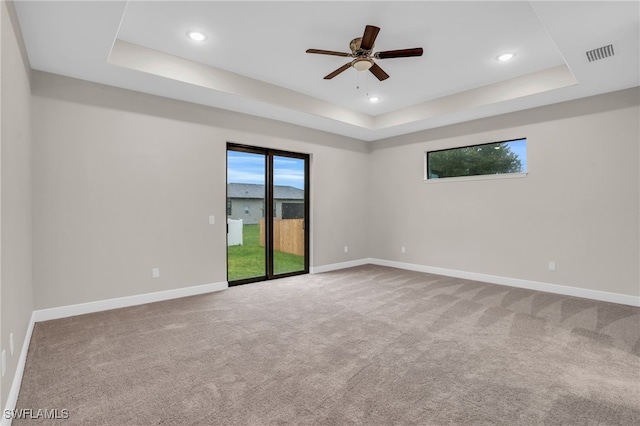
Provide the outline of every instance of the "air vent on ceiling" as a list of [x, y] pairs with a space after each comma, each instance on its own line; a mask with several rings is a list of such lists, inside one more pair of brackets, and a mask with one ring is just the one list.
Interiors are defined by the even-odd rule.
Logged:
[[613, 45], [609, 45], [605, 46], [585, 52], [590, 63], [591, 62], [606, 58], [614, 55]]

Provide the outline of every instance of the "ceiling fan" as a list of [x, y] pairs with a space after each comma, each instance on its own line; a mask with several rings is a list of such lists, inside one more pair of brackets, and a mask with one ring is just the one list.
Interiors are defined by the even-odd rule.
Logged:
[[389, 76], [382, 68], [375, 63], [373, 59], [381, 59], [422, 56], [423, 52], [423, 48], [415, 48], [385, 51], [372, 53], [375, 40], [381, 28], [367, 24], [363, 36], [352, 40], [350, 44], [351, 53], [340, 52], [316, 49], [307, 49], [306, 53], [320, 54], [354, 58], [353, 60], [334, 71], [324, 77], [327, 80], [331, 79], [338, 75], [350, 67], [352, 67], [359, 71], [364, 71], [368, 70], [373, 74], [381, 81], [386, 80]]

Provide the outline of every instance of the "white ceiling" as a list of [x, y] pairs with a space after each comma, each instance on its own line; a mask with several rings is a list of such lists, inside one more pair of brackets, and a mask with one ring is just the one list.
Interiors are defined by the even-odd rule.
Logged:
[[[86, 1], [56, 2], [16, 1], [16, 8], [32, 68], [123, 88], [274, 119], [365, 140], [375, 140], [464, 121], [619, 90], [640, 85], [640, 2], [599, 1], [577, 2], [531, 1], [404, 2], [360, 1], [288, 2]], [[423, 57], [376, 60], [391, 77], [381, 82], [368, 72], [349, 69], [332, 80], [323, 80], [323, 76], [346, 63], [348, 58], [304, 53], [309, 48], [349, 52], [349, 40], [361, 36], [366, 24], [381, 27], [374, 51], [424, 47]], [[613, 43], [615, 55], [590, 64], [584, 52]], [[199, 43], [187, 39], [186, 32], [194, 28], [207, 34], [207, 40]], [[515, 52], [515, 58], [506, 64], [495, 60], [502, 52]], [[377, 104], [368, 103], [367, 94], [381, 97]]]

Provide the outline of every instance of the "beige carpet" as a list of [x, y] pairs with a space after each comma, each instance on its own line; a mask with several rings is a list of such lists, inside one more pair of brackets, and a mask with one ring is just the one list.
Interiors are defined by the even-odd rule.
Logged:
[[40, 323], [35, 326], [17, 408], [70, 410], [67, 421], [17, 420], [13, 424], [116, 425], [258, 425], [263, 424], [396, 425], [496, 425], [640, 425], [640, 308], [625, 306], [369, 265], [357, 268], [236, 287], [223, 292]]

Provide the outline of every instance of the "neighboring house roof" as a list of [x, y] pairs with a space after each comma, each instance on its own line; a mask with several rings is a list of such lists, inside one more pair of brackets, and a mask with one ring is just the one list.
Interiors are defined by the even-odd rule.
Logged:
[[[265, 196], [265, 189], [264, 185], [255, 184], [233, 183], [227, 183], [227, 197], [230, 198], [253, 199], [263, 199]], [[303, 200], [304, 198], [304, 191], [295, 187], [289, 186], [274, 185], [274, 199]]]

